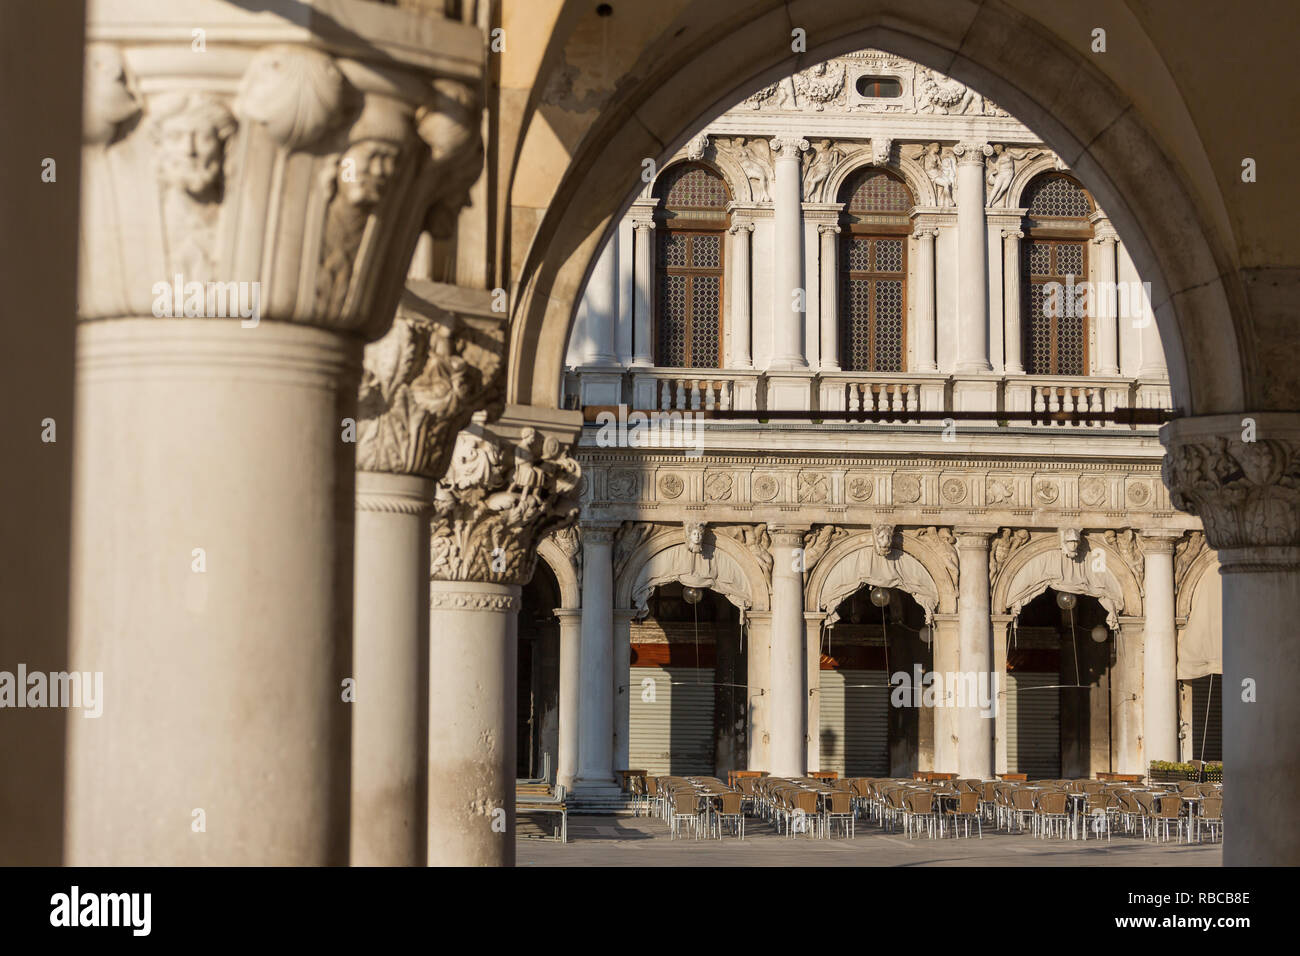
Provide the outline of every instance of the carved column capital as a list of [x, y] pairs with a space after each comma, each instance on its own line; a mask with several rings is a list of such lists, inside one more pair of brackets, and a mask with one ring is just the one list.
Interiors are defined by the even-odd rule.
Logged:
[[962, 142], [953, 146], [952, 151], [957, 158], [959, 165], [983, 165], [985, 158], [993, 155], [994, 150], [989, 144], [977, 142]]
[[771, 149], [777, 160], [799, 161], [802, 153], [808, 151], [811, 147], [809, 141], [798, 136], [784, 135], [771, 139], [770, 144]]
[[732, 223], [727, 231], [732, 234], [737, 234], [741, 232], [752, 233], [755, 228], [755, 222], [748, 220], [739, 220]]
[[612, 544], [622, 528], [622, 522], [588, 522], [579, 526], [583, 541], [595, 544]]
[[633, 229], [637, 231], [647, 231], [656, 229], [656, 223], [652, 216], [648, 216], [633, 218], [632, 223]]
[[435, 490], [431, 529], [431, 575], [434, 580], [523, 585], [531, 578], [536, 563], [536, 544], [551, 533], [575, 523], [578, 518], [580, 466], [569, 454], [576, 430], [565, 423], [563, 415], [520, 406], [510, 406], [497, 424], [474, 424], [459, 433], [450, 466]]
[[810, 530], [806, 527], [773, 527], [768, 529], [771, 537], [772, 547], [795, 548], [804, 548], [804, 535]]
[[1216, 549], [1223, 573], [1300, 569], [1300, 414], [1267, 412], [1182, 418], [1163, 426], [1160, 437], [1167, 450], [1162, 472], [1175, 507], [1201, 517], [1209, 546]]
[[82, 246], [79, 313], [83, 320], [130, 317], [239, 319], [250, 329], [267, 318], [378, 337], [388, 328], [419, 231], [426, 226], [447, 236], [482, 166], [479, 91], [482, 68], [460, 55], [479, 32], [429, 14], [371, 4], [350, 4], [324, 15], [310, 6], [303, 15], [288, 0], [273, 0], [255, 9], [226, 9], [219, 23], [209, 24], [202, 55], [192, 49], [192, 13], [187, 4], [160, 10], [148, 23], [133, 15], [129, 4], [94, 4], [89, 11], [83, 159]]
[[391, 330], [381, 339], [366, 348], [358, 401], [357, 468], [362, 471], [415, 475], [438, 480], [446, 473], [457, 435], [477, 411], [486, 410], [490, 419], [500, 414], [503, 392], [504, 319], [490, 311], [490, 294], [413, 279], [409, 284]]
[[818, 233], [823, 236], [840, 234], [842, 230], [840, 225], [831, 223], [822, 223], [818, 225]]

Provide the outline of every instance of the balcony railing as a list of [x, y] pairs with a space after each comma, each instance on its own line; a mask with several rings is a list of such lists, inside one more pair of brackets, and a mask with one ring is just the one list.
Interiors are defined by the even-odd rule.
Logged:
[[861, 412], [863, 420], [915, 424], [908, 412], [990, 411], [989, 424], [996, 422], [998, 412], [1036, 412], [1045, 415], [1077, 413], [1076, 420], [1039, 423], [1038, 428], [1130, 428], [1100, 421], [1100, 414], [1120, 408], [1170, 408], [1171, 394], [1167, 379], [1108, 376], [948, 375], [930, 373], [784, 372], [769, 373], [739, 369], [640, 368], [581, 367], [568, 370], [565, 386], [565, 408], [624, 405], [642, 411], [734, 410], [739, 411], [820, 411]]

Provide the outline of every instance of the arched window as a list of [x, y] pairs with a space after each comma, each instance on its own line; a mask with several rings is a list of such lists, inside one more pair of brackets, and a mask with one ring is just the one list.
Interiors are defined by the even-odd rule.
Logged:
[[[1087, 352], [1088, 330], [1082, 299], [1068, 294], [1069, 288], [1087, 280], [1087, 248], [1094, 232], [1089, 217], [1096, 207], [1087, 192], [1074, 180], [1058, 173], [1046, 173], [1034, 179], [1026, 188], [1022, 200], [1030, 221], [1023, 247], [1022, 274], [1027, 287], [1023, 300], [1027, 314], [1024, 324], [1024, 361], [1029, 374], [1086, 375], [1090, 371]], [[1053, 283], [1062, 290], [1054, 295]]]
[[699, 164], [684, 164], [668, 169], [656, 185], [655, 193], [662, 201], [656, 267], [656, 365], [668, 367], [720, 368], [722, 360], [723, 321], [724, 237], [728, 224], [729, 193], [723, 179], [711, 169]]
[[845, 371], [897, 372], [905, 369], [907, 238], [910, 231], [909, 215], [915, 201], [905, 183], [880, 168], [867, 168], [850, 179], [841, 190], [840, 197], [845, 206], [841, 218], [840, 292], [839, 307], [841, 366]]

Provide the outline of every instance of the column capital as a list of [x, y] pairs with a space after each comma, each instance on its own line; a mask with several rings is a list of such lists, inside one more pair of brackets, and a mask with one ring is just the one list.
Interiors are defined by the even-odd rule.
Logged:
[[842, 230], [840, 224], [826, 223], [822, 223], [818, 225], [818, 231], [821, 236], [840, 234]]
[[994, 532], [989, 529], [979, 529], [956, 527], [953, 530], [956, 539], [957, 550], [988, 550]]
[[734, 235], [743, 232], [748, 233], [752, 233], [756, 227], [752, 220], [735, 220], [733, 217], [733, 221], [727, 231]]
[[784, 525], [777, 527], [769, 526], [768, 530], [771, 535], [773, 547], [781, 547], [800, 548], [804, 547], [804, 537], [811, 527], [807, 525]]
[[1159, 437], [1167, 450], [1161, 469], [1174, 506], [1202, 518], [1208, 544], [1217, 551], [1223, 573], [1300, 569], [1300, 414], [1279, 412], [1261, 412], [1180, 418], [1162, 427]]
[[537, 558], [536, 544], [551, 533], [577, 521], [580, 466], [568, 453], [576, 435], [565, 414], [511, 405], [498, 423], [472, 425], [459, 433], [449, 469], [436, 488], [431, 529], [431, 575], [434, 581], [479, 582], [499, 584], [523, 584], [531, 578]]
[[635, 216], [632, 220], [632, 225], [633, 229], [639, 231], [654, 230], [657, 224], [652, 215], [647, 214]]
[[414, 475], [437, 480], [447, 472], [457, 433], [467, 426], [475, 412], [487, 409], [489, 418], [500, 414], [503, 398], [504, 317], [491, 311], [491, 292], [462, 289], [422, 280], [410, 280], [389, 333], [365, 349], [357, 417], [357, 470]]
[[1005, 240], [1019, 241], [1024, 238], [1024, 232], [1019, 229], [1003, 229], [1001, 232], [1001, 237]]
[[985, 158], [992, 156], [994, 151], [990, 144], [976, 141], [977, 142], [960, 142], [953, 146], [952, 152], [958, 159], [958, 165], [974, 165], [983, 166]]
[[770, 142], [770, 146], [777, 160], [797, 161], [802, 153], [808, 151], [811, 147], [807, 139], [792, 135], [783, 135], [773, 138]]
[[612, 544], [622, 527], [622, 522], [582, 522], [578, 528], [584, 543], [601, 544]]
[[1143, 554], [1173, 554], [1176, 546], [1185, 534], [1183, 530], [1158, 529], [1140, 530], [1141, 548]]
[[268, 16], [260, 9], [227, 9], [220, 30], [211, 30], [202, 56], [192, 53], [189, 6], [163, 9], [145, 24], [124, 4], [93, 4], [87, 26], [80, 300], [81, 320], [129, 317], [235, 319], [251, 329], [264, 318], [377, 337], [385, 332], [402, 290], [411, 249], [423, 227], [449, 238], [482, 166], [479, 93], [482, 66], [462, 53], [484, 42], [476, 29], [433, 14], [365, 4], [289, 17], [289, 2], [273, 2], [286, 16]]
[[509, 613], [520, 611], [520, 586], [480, 582], [455, 582], [455, 587], [448, 587], [452, 582], [434, 581], [430, 591], [430, 610], [452, 610]]

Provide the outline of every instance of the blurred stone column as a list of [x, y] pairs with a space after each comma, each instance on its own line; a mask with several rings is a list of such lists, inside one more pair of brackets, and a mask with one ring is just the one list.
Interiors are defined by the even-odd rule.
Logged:
[[324, 20], [282, 0], [249, 8], [225, 6], [201, 56], [192, 50], [193, 8], [184, 4], [93, 4], [89, 13], [84, 127], [70, 656], [75, 670], [104, 674], [104, 711], [99, 719], [69, 721], [66, 861], [76, 865], [341, 865], [348, 859], [350, 784], [355, 417], [363, 344], [388, 330], [422, 221], [432, 210], [453, 218], [478, 171], [482, 34], [469, 27], [378, 4], [335, 6]]
[[430, 865], [513, 865], [515, 854], [514, 790], [516, 773], [517, 626], [521, 587], [531, 579], [537, 559], [536, 545], [551, 533], [577, 521], [579, 466], [567, 453], [578, 430], [573, 413], [509, 405], [500, 420], [490, 425], [474, 422], [459, 434], [450, 467], [435, 491], [431, 525], [430, 570], [428, 776], [428, 861]]
[[1163, 427], [1160, 436], [1167, 449], [1163, 467], [1173, 506], [1201, 517], [1208, 545], [1216, 550], [1223, 579], [1223, 731], [1224, 779], [1230, 795], [1225, 801], [1224, 865], [1300, 865], [1300, 828], [1276, 825], [1277, 814], [1300, 789], [1300, 703], [1293, 689], [1300, 684], [1300, 657], [1295, 652], [1295, 634], [1300, 615], [1300, 415], [1286, 411], [1179, 418]]

